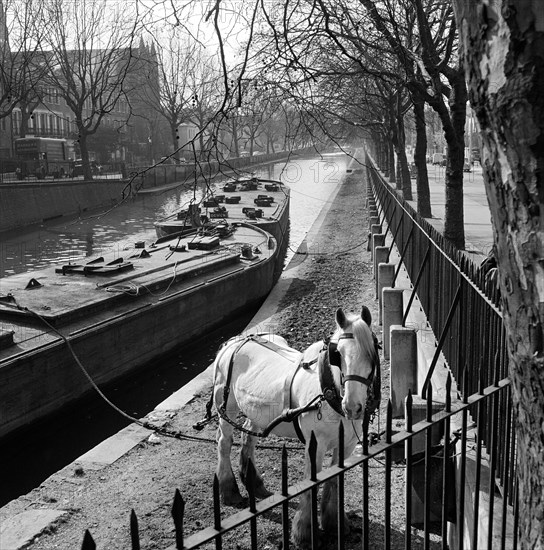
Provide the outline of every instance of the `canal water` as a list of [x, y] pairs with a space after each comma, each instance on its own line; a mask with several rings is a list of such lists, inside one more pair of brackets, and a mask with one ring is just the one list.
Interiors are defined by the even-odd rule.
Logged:
[[[151, 194], [142, 194], [110, 210], [84, 214], [81, 218], [70, 220], [52, 220], [26, 231], [18, 230], [3, 233], [0, 244], [0, 278], [13, 274], [26, 272], [53, 264], [64, 263], [91, 256], [99, 256], [112, 250], [121, 256], [125, 247], [132, 247], [137, 240], [152, 243], [156, 238], [154, 223], [186, 206], [193, 197], [201, 198], [204, 186], [198, 184], [197, 189], [177, 189]], [[296, 249], [324, 204], [346, 171], [348, 156], [341, 154], [310, 158], [297, 158], [288, 162], [271, 164], [255, 169], [257, 175], [264, 178], [281, 180], [291, 188], [291, 252]], [[209, 186], [214, 190], [218, 190], [223, 179], [219, 178]], [[0, 279], [0, 292], [3, 287]]]
[[[121, 255], [124, 248], [139, 240], [150, 243], [156, 239], [154, 222], [176, 211], [193, 197], [193, 190], [174, 189], [163, 193], [141, 195], [107, 212], [96, 212], [75, 220], [52, 221], [25, 231], [3, 233], [0, 244], [0, 295], [9, 290], [2, 278], [11, 274], [29, 272], [51, 264], [62, 263], [115, 250]], [[129, 423], [96, 395], [91, 395], [76, 406], [52, 416], [41, 426], [36, 426], [0, 443], [4, 449], [9, 445], [10, 453], [3, 453], [3, 467], [0, 471], [0, 506], [37, 486], [45, 479]], [[220, 343], [243, 330], [255, 312], [251, 311], [192, 345], [155, 361], [137, 373], [105, 388], [106, 396], [132, 416], [142, 417], [167, 397], [205, 369], [210, 364]], [[291, 188], [289, 261], [345, 174], [350, 159], [342, 154], [310, 158], [296, 158], [288, 162], [271, 164], [255, 170], [259, 176], [283, 181]], [[197, 196], [203, 192], [198, 188]]]

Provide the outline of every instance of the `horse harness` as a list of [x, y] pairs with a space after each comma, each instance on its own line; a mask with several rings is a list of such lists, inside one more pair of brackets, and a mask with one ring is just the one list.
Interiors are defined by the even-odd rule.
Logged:
[[[240, 341], [231, 356], [223, 396], [223, 402], [218, 408], [218, 414], [226, 421], [242, 432], [259, 437], [267, 437], [276, 426], [283, 422], [292, 422], [297, 436], [301, 442], [306, 443], [297, 418], [303, 413], [320, 409], [322, 402], [326, 401], [337, 414], [345, 416], [341, 403], [341, 391], [336, 383], [331, 366], [341, 369], [341, 355], [337, 348], [340, 339], [354, 339], [353, 333], [341, 333], [337, 341], [333, 341], [329, 338], [324, 339], [322, 348], [316, 358], [308, 362], [300, 361], [291, 376], [286, 377], [285, 389], [289, 397], [289, 406], [278, 417], [273, 420], [260, 432], [249, 429], [229, 418], [226, 412], [226, 407], [229, 395], [235, 356], [247, 342], [252, 341], [261, 345], [281, 355], [284, 348], [257, 335], [249, 335]], [[292, 388], [294, 378], [300, 369], [308, 370], [316, 363], [318, 363], [318, 373], [322, 393], [303, 406], [295, 409], [291, 408]], [[371, 420], [379, 405], [381, 382], [379, 355], [380, 346], [376, 337], [372, 332], [376, 354], [376, 359], [372, 366], [372, 371], [368, 378], [353, 374], [344, 376], [341, 371], [341, 383], [342, 387], [347, 381], [356, 381], [367, 386], [369, 395], [367, 399], [366, 414]]]

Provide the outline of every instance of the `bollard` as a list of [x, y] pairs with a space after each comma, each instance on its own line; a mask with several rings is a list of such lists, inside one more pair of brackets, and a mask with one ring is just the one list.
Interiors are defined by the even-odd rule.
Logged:
[[[372, 232], [371, 255], [372, 259], [376, 258], [375, 257], [375, 252], [377, 247], [383, 247], [385, 244], [385, 234], [381, 233], [381, 227], [383, 226], [377, 226], [380, 230], [379, 232]], [[373, 264], [373, 276], [376, 280], [377, 273], [376, 271], [377, 267], [377, 264]], [[386, 260], [381, 260], [384, 261]]]
[[403, 418], [405, 415], [405, 399], [408, 394], [409, 390], [415, 395], [417, 392], [417, 337], [416, 330], [412, 328], [403, 327], [399, 325], [393, 325], [390, 329], [390, 398], [392, 405], [393, 418]]
[[[378, 215], [369, 217], [369, 226], [371, 229], [373, 225], [380, 225], [380, 221]], [[380, 231], [381, 233], [381, 230]]]
[[402, 325], [403, 313], [403, 294], [404, 290], [400, 288], [384, 288], [382, 292], [382, 309], [383, 339], [384, 359], [390, 359], [390, 328], [394, 325]]
[[380, 241], [376, 246], [374, 243], [374, 236], [382, 234], [382, 228], [381, 224], [373, 224], [372, 226], [371, 224], [369, 239], [368, 248], [371, 253], [371, 258], [373, 258], [374, 252], [374, 247], [380, 245]]
[[[383, 301], [383, 289], [388, 288], [392, 286], [395, 272], [396, 265], [391, 263], [380, 262], [378, 265], [378, 292], [377, 296], [379, 304], [379, 308], [378, 323], [381, 327], [383, 320], [383, 313], [382, 309]], [[401, 324], [401, 320], [399, 322], [394, 324]]]
[[[379, 299], [379, 284], [378, 267], [380, 263], [386, 263], [388, 258], [389, 252], [389, 247], [377, 244], [374, 249], [373, 266], [373, 274], [375, 282], [375, 299]], [[375, 243], [381, 241], [380, 237], [386, 237], [380, 234], [381, 235], [375, 235], [374, 241]]]

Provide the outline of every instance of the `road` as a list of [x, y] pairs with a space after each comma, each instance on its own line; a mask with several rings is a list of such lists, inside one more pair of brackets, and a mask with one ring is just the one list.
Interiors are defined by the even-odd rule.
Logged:
[[[464, 173], [464, 212], [466, 247], [468, 251], [477, 255], [487, 256], [493, 244], [493, 236], [491, 222], [491, 216], [487, 200], [483, 179], [482, 167], [476, 162], [471, 173]], [[442, 232], [445, 213], [445, 168], [428, 164], [431, 206], [433, 217], [431, 223]], [[415, 193], [415, 180], [413, 180], [413, 190]]]

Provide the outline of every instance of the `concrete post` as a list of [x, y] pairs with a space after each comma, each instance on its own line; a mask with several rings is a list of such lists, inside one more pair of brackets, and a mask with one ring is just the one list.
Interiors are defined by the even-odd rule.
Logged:
[[405, 414], [405, 400], [409, 390], [415, 395], [417, 392], [417, 335], [415, 329], [404, 327], [397, 325], [393, 325], [390, 329], [390, 397], [392, 405], [393, 418], [402, 418]]
[[[392, 287], [396, 264], [381, 262], [378, 265], [378, 278], [377, 276], [378, 289], [377, 296], [379, 304], [379, 320], [378, 318], [379, 325], [382, 325], [383, 317], [382, 307], [383, 301], [383, 289], [386, 288]], [[377, 257], [379, 256], [377, 253]]]
[[[379, 284], [378, 267], [380, 263], [386, 263], [389, 251], [389, 247], [380, 245], [374, 247], [373, 268], [373, 274], [375, 282], [375, 298], [379, 300], [379, 291], [378, 293]], [[386, 237], [380, 234], [381, 235], [375, 235], [374, 242], [383, 240], [376, 237]]]
[[[380, 221], [378, 216], [377, 215], [375, 216], [371, 216], [369, 219], [369, 226], [371, 229], [373, 225], [380, 225], [380, 228], [381, 226]], [[380, 230], [381, 233], [381, 228]]]
[[[371, 242], [372, 254], [371, 254], [373, 261], [376, 256], [375, 251], [376, 253], [376, 248], [385, 246], [385, 234], [381, 233], [381, 225], [379, 225], [376, 231], [379, 227], [379, 232], [373, 232], [372, 233], [372, 244]], [[377, 276], [377, 264], [373, 263], [373, 276], [376, 280]]]
[[390, 359], [390, 328], [394, 325], [402, 325], [403, 313], [403, 289], [397, 288], [384, 288], [382, 292], [382, 309], [383, 339], [384, 359]]
[[369, 250], [371, 253], [371, 258], [375, 257], [374, 256], [374, 250], [375, 246], [380, 246], [381, 245], [379, 240], [377, 244], [374, 243], [374, 236], [377, 235], [381, 235], [382, 230], [382, 226], [378, 223], [379, 224], [372, 224], [370, 228], [369, 245]]

